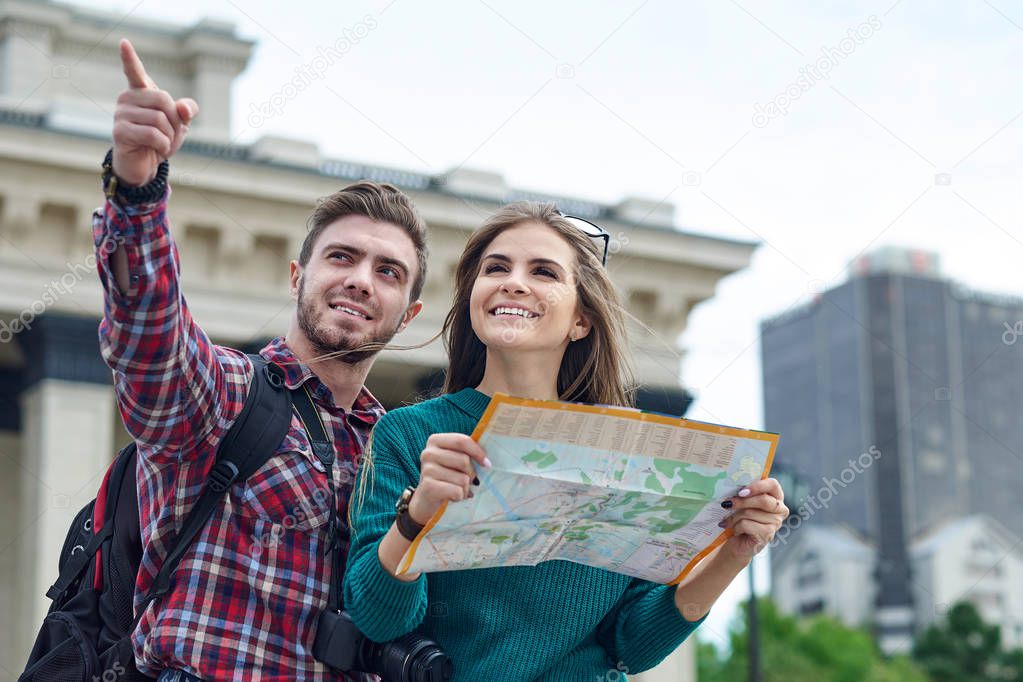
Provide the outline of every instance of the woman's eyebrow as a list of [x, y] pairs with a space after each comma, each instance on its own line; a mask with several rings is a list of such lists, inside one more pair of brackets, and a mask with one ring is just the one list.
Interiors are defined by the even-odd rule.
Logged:
[[[555, 260], [546, 258], [534, 258], [527, 262], [532, 265], [540, 264], [547, 265], [552, 265], [557, 267], [562, 270], [565, 270], [565, 267]], [[492, 259], [507, 263], [511, 263], [511, 258], [503, 254], [493, 253], [485, 256], [483, 260]]]

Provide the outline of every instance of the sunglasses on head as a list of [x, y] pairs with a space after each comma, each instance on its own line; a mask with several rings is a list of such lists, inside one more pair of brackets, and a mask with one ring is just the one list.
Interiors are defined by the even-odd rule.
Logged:
[[570, 215], [558, 211], [558, 214], [568, 222], [588, 236], [594, 239], [599, 239], [603, 241], [603, 248], [601, 261], [603, 266], [606, 266], [610, 236], [608, 232], [599, 226], [585, 219]]

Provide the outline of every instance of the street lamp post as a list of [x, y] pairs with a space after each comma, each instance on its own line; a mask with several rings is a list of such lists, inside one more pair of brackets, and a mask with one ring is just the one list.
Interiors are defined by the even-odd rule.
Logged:
[[[747, 611], [748, 622], [747, 626], [748, 636], [748, 682], [762, 682], [759, 618], [756, 597], [754, 575], [754, 563], [752, 559], [747, 568], [749, 575], [749, 602]], [[805, 483], [795, 473], [776, 466], [773, 475], [778, 481], [786, 495], [785, 503], [789, 510], [790, 519], [798, 513], [798, 506], [805, 497], [808, 491]]]
[[752, 559], [747, 568], [749, 575], [749, 588], [750, 592], [748, 610], [748, 682], [762, 682], [760, 659], [759, 623], [754, 578], [754, 562]]

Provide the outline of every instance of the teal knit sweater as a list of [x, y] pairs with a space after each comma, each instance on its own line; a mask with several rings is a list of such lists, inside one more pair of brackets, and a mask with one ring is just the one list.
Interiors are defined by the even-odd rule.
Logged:
[[352, 538], [344, 584], [345, 605], [358, 628], [373, 641], [388, 641], [416, 629], [438, 642], [455, 664], [455, 680], [545, 680], [593, 682], [613, 671], [636, 673], [656, 665], [682, 643], [701, 621], [687, 622], [674, 605], [674, 588], [561, 560], [544, 562], [534, 567], [507, 567], [433, 573], [405, 583], [391, 576], [378, 561], [378, 545], [394, 520], [394, 505], [404, 488], [419, 481], [419, 456], [431, 433], [452, 432], [471, 434], [490, 399], [472, 388], [391, 412], [380, 420], [373, 431], [372, 466], [363, 466], [355, 491], [368, 484], [361, 505], [358, 491], [351, 502]]

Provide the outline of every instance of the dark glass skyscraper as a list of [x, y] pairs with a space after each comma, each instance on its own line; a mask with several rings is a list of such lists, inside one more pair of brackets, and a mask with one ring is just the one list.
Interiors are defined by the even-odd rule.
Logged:
[[[905, 552], [910, 540], [941, 521], [977, 512], [993, 516], [1018, 535], [1023, 534], [1023, 504], [1018, 503], [1023, 484], [1023, 300], [971, 292], [940, 276], [935, 255], [919, 251], [888, 249], [858, 258], [846, 283], [822, 293], [812, 304], [762, 323], [762, 358], [766, 429], [782, 434], [777, 464], [799, 476], [808, 486], [808, 498], [801, 500], [804, 523], [846, 524], [870, 539], [877, 547], [877, 615], [880, 636], [906, 635], [912, 629], [909, 567]], [[860, 456], [874, 448], [877, 456]]]

